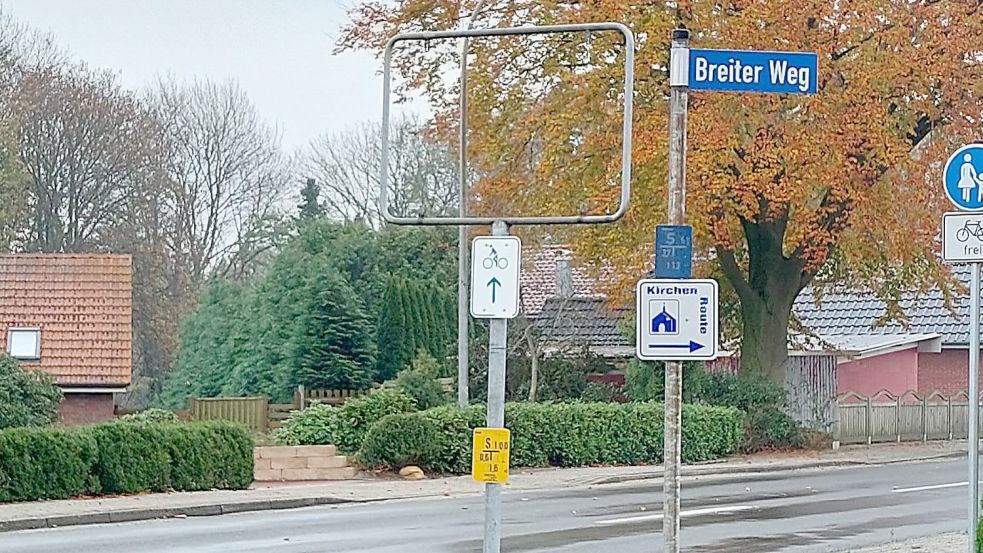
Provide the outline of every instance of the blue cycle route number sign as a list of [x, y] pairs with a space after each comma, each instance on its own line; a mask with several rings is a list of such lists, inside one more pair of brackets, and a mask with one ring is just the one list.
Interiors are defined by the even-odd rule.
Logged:
[[797, 94], [816, 94], [818, 87], [818, 57], [816, 53], [690, 49], [688, 64], [689, 89], [696, 90]]
[[692, 277], [692, 227], [684, 225], [657, 225], [656, 229], [655, 250], [655, 269], [654, 274], [655, 278], [669, 278], [684, 279]]
[[950, 201], [960, 210], [971, 211], [983, 211], [983, 144], [969, 144], [958, 149], [951, 155], [944, 168], [944, 189]]

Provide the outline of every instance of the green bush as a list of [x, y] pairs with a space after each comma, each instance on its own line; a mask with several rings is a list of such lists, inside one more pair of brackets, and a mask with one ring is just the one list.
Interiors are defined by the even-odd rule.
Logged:
[[353, 453], [358, 451], [370, 427], [379, 420], [387, 415], [408, 413], [416, 411], [414, 399], [400, 389], [383, 389], [358, 398], [350, 399], [340, 408], [325, 406], [313, 406], [303, 411], [294, 412], [274, 435], [276, 442], [285, 445], [320, 445], [333, 444], [342, 452]]
[[748, 413], [745, 419], [745, 432], [746, 438], [743, 447], [745, 451], [752, 452], [775, 448], [795, 448], [802, 447], [804, 440], [804, 435], [797, 422], [788, 415], [782, 408], [771, 405], [753, 407]]
[[[663, 413], [661, 404], [651, 403], [511, 403], [506, 405], [506, 426], [512, 430], [511, 463], [513, 467], [656, 463], [661, 461], [663, 443]], [[417, 464], [428, 470], [446, 473], [465, 473], [470, 471], [472, 430], [484, 424], [483, 408], [476, 406], [461, 410], [453, 405], [415, 413], [385, 417], [371, 428], [357, 457], [366, 466], [378, 468], [398, 468], [407, 464]], [[731, 453], [741, 445], [743, 413], [733, 408], [695, 405], [686, 405], [683, 410], [683, 460], [689, 462], [704, 461]]]
[[619, 389], [612, 384], [607, 382], [589, 382], [581, 395], [580, 400], [588, 402], [611, 402], [615, 401], [619, 394]]
[[169, 424], [175, 424], [180, 422], [178, 416], [173, 412], [168, 410], [156, 408], [152, 408], [142, 411], [122, 416], [118, 420], [124, 422], [148, 423]]
[[747, 412], [759, 406], [778, 406], [785, 405], [786, 397], [783, 388], [761, 374], [750, 373], [737, 376], [714, 374], [704, 374], [701, 378], [701, 392], [698, 399], [706, 403], [734, 407]]
[[251, 485], [253, 474], [252, 439], [244, 428], [225, 422], [192, 423], [182, 425], [115, 422], [73, 429], [8, 429], [0, 433], [0, 502], [67, 498], [81, 495], [131, 493], [168, 490], [191, 491], [217, 488], [243, 489]]
[[17, 361], [8, 355], [0, 353], [0, 429], [29, 426], [44, 426], [58, 420], [58, 406], [62, 399], [63, 395], [50, 376], [44, 372], [22, 369]]
[[732, 407], [740, 409], [746, 413], [745, 424], [745, 433], [746, 439], [742, 449], [748, 452], [760, 451], [766, 449], [802, 447], [803, 435], [797, 422], [785, 412], [786, 396], [783, 388], [760, 373], [747, 373], [737, 376], [706, 374], [702, 376], [700, 400], [707, 403]]
[[418, 409], [424, 410], [447, 403], [448, 399], [441, 385], [437, 380], [439, 372], [439, 363], [427, 352], [421, 350], [412, 361], [409, 367], [398, 374], [395, 385], [408, 395], [413, 398]]
[[274, 431], [273, 436], [275, 442], [281, 445], [333, 445], [336, 434], [338, 408], [323, 404], [314, 404], [302, 411], [295, 411], [283, 423], [282, 427]]
[[0, 431], [0, 502], [21, 501], [32, 501], [42, 499], [58, 499], [100, 492], [99, 478], [93, 471], [97, 456], [97, 443], [91, 433], [79, 429], [16, 428]]
[[[664, 386], [665, 382], [664, 363], [660, 362], [648, 362], [632, 359], [628, 364], [625, 373], [625, 389], [629, 398], [635, 401], [664, 401]], [[702, 382], [704, 375], [699, 363], [683, 363], [682, 383], [683, 401], [687, 403], [696, 402], [701, 396]]]

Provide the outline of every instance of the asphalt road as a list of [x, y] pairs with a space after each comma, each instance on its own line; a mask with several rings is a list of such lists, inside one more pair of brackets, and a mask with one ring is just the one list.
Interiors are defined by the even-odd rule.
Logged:
[[[705, 478], [683, 482], [683, 545], [687, 553], [781, 552], [786, 553], [823, 552], [963, 529], [967, 489], [963, 460], [735, 476], [725, 480]], [[0, 534], [0, 550], [4, 553], [211, 553], [232, 552], [322, 553], [347, 552], [398, 553], [480, 553], [483, 515], [482, 496], [395, 501], [209, 517], [76, 527]], [[661, 481], [656, 480], [524, 493], [507, 491], [503, 552], [646, 553], [661, 551]]]

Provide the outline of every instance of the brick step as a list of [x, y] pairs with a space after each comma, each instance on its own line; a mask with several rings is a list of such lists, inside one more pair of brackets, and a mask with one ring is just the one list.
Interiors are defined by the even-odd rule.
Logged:
[[343, 468], [349, 466], [349, 459], [345, 456], [334, 456], [330, 457], [293, 457], [263, 458], [254, 460], [256, 470], [262, 470], [309, 469], [320, 469]]
[[255, 480], [260, 482], [279, 481], [310, 481], [343, 480], [353, 479], [358, 472], [356, 468], [344, 466], [346, 467], [326, 468], [299, 468], [277, 469], [257, 469], [254, 476]]
[[337, 456], [337, 448], [333, 445], [319, 445], [315, 446], [272, 446], [258, 447], [254, 448], [254, 459], [260, 459], [286, 458], [297, 457], [332, 457]]

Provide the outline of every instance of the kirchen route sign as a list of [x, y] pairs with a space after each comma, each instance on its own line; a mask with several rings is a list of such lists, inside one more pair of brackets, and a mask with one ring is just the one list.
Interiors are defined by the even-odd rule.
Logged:
[[713, 280], [689, 279], [682, 280], [666, 279], [649, 279], [639, 281], [636, 294], [637, 341], [637, 356], [644, 360], [712, 360], [718, 356], [718, 283]]
[[494, 318], [509, 319], [517, 316], [519, 309], [519, 268], [521, 256], [521, 242], [517, 236], [482, 236], [474, 239], [472, 243], [472, 260], [470, 311], [475, 318]]

